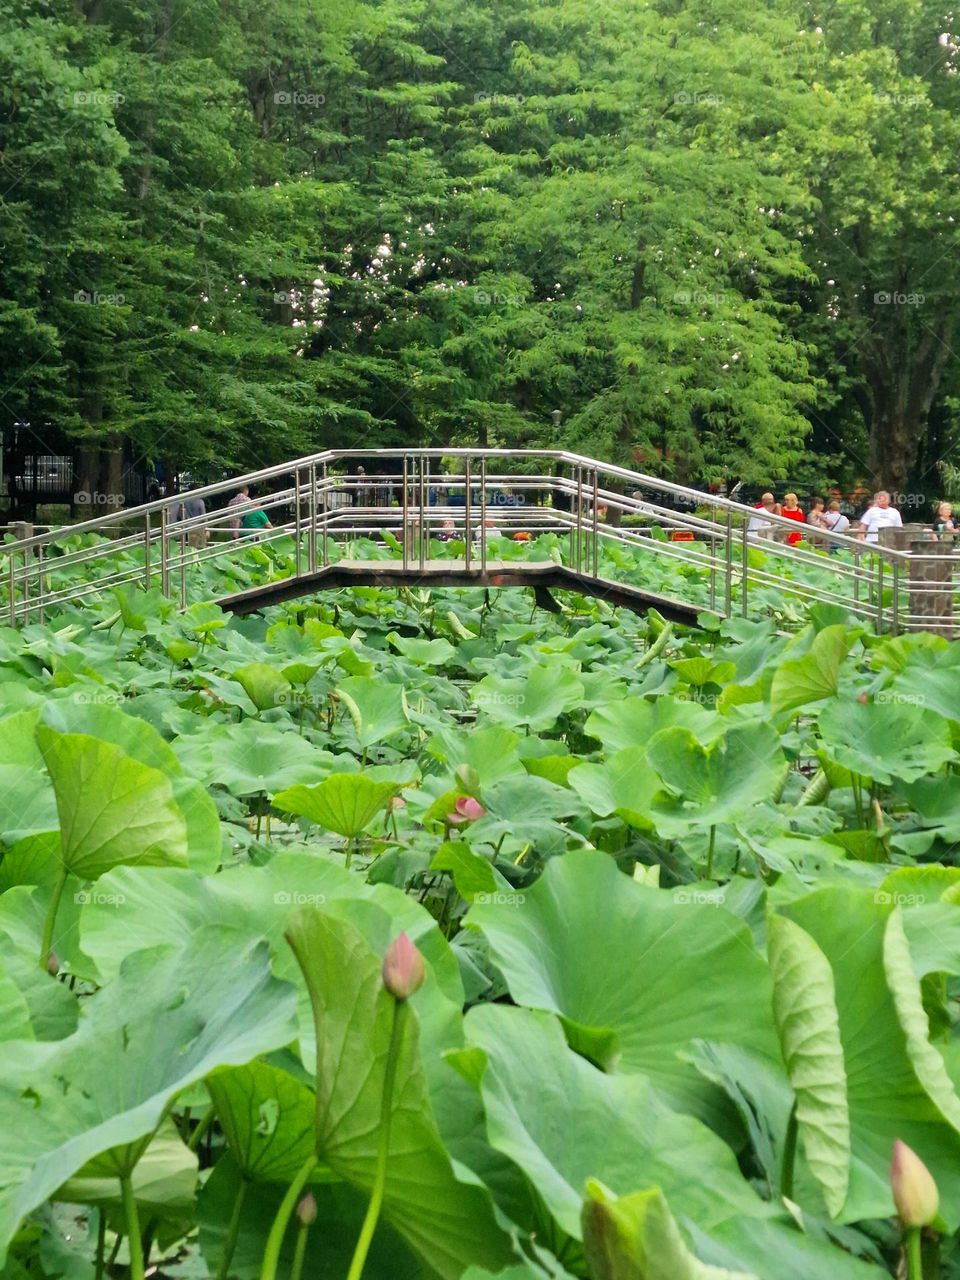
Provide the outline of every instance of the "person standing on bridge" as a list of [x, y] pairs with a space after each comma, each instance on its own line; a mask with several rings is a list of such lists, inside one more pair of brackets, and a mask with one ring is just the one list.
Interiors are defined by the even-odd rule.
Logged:
[[750, 517], [747, 530], [748, 536], [759, 537], [770, 537], [773, 530], [773, 523], [765, 518], [768, 515], [776, 514], [776, 504], [774, 494], [766, 491], [761, 498], [761, 502], [754, 507], [759, 514]]
[[263, 529], [272, 528], [271, 523], [265, 511], [258, 505], [254, 504], [243, 516], [241, 522], [242, 531], [244, 535], [257, 534]]
[[[793, 492], [785, 494], [780, 514], [785, 518], [793, 520], [801, 524], [805, 523], [805, 515], [799, 505], [797, 495]], [[799, 543], [803, 536], [802, 530], [788, 532], [786, 539], [788, 545], [795, 546]]]
[[859, 525], [867, 543], [877, 544], [879, 540], [879, 529], [902, 527], [902, 519], [899, 510], [891, 504], [891, 498], [888, 491], [877, 491], [871, 505], [860, 518]]
[[[824, 529], [831, 533], [840, 534], [846, 534], [850, 526], [849, 519], [842, 512], [839, 500], [834, 499], [830, 503], [823, 516], [822, 524]], [[840, 549], [840, 545], [831, 539], [828, 546], [828, 553], [837, 553]]]
[[241, 526], [241, 515], [238, 509], [246, 506], [249, 501], [249, 485], [243, 485], [236, 495], [227, 503], [228, 511], [234, 509], [228, 520], [227, 525], [233, 539], [239, 539]]
[[[184, 521], [192, 521], [204, 517], [206, 513], [204, 500], [198, 496], [186, 496], [181, 505], [180, 512], [180, 519]], [[191, 548], [198, 550], [205, 548], [209, 539], [209, 529], [205, 526], [199, 526], [190, 529], [187, 535], [187, 541]]]

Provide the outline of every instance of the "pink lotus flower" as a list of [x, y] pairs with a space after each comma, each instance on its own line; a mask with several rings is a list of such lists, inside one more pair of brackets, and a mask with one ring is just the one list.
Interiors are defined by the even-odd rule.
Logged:
[[446, 816], [447, 823], [451, 825], [461, 825], [467, 822], [475, 820], [484, 816], [487, 810], [473, 797], [461, 796], [456, 801], [454, 811]]
[[391, 944], [385, 956], [382, 968], [382, 976], [385, 987], [398, 1000], [404, 1000], [416, 992], [424, 981], [425, 967], [423, 956], [406, 932], [402, 932]]

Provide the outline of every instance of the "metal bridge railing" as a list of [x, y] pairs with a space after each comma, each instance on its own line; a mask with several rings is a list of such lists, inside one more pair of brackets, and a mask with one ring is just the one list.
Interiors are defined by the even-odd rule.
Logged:
[[[503, 533], [558, 534], [566, 567], [601, 581], [632, 585], [723, 616], [784, 616], [789, 602], [839, 604], [876, 631], [930, 628], [952, 635], [955, 558], [950, 547], [919, 531], [892, 547], [802, 527], [807, 546], [790, 546], [785, 539], [799, 527], [788, 519], [762, 513], [763, 529], [750, 530], [758, 510], [733, 501], [565, 451], [444, 449], [331, 450], [70, 526], [52, 529], [0, 545], [0, 604], [9, 623], [15, 626], [128, 584], [158, 587], [182, 607], [209, 594], [201, 571], [206, 563], [232, 563], [246, 544], [283, 546], [290, 577], [307, 577], [337, 561], [358, 537], [394, 535], [397, 557], [406, 569], [422, 569], [451, 549], [440, 540], [451, 534], [465, 584], [483, 573], [502, 550], [487, 522]], [[183, 520], [180, 507], [186, 497], [214, 504], [246, 487], [272, 490], [244, 507], [220, 508]], [[272, 527], [234, 537], [233, 521], [258, 507], [266, 512]], [[346, 461], [378, 468], [369, 474], [339, 474]]]

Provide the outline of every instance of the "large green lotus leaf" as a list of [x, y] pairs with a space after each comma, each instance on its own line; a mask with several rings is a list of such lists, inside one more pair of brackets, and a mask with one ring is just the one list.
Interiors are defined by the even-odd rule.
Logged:
[[272, 667], [262, 662], [252, 662], [234, 670], [231, 678], [240, 685], [258, 711], [266, 710], [283, 702], [291, 687], [287, 679]]
[[768, 923], [768, 950], [774, 989], [774, 1012], [787, 1069], [796, 1094], [796, 1122], [808, 1165], [821, 1188], [828, 1211], [834, 1217], [841, 1212], [847, 1196], [851, 1150], [847, 1082], [833, 977], [828, 961], [813, 939], [787, 916], [772, 915]]
[[[472, 1056], [463, 1064], [483, 1093], [489, 1141], [521, 1166], [559, 1231], [576, 1241], [582, 1239], [581, 1210], [583, 1191], [589, 1179], [597, 1178], [619, 1195], [656, 1187], [681, 1211], [684, 1224], [717, 1241], [715, 1248], [736, 1257], [732, 1270], [755, 1274], [759, 1280], [809, 1280], [810, 1276], [829, 1276], [831, 1280], [872, 1280], [882, 1274], [863, 1267], [826, 1244], [801, 1235], [775, 1202], [762, 1200], [743, 1177], [731, 1148], [715, 1133], [693, 1117], [676, 1113], [644, 1074], [603, 1073], [565, 1045], [562, 1028], [552, 1015], [485, 1003], [469, 1011], [465, 1023], [472, 1054], [483, 1054], [478, 1063]], [[548, 1218], [541, 1228], [551, 1240], [556, 1233]]]
[[956, 755], [951, 743], [950, 727], [942, 716], [916, 705], [903, 703], [862, 703], [854, 699], [838, 699], [826, 705], [819, 715], [819, 729], [824, 749], [830, 759], [850, 771], [883, 784], [890, 784], [894, 779], [910, 782], [936, 771]]
[[0, 959], [0, 998], [5, 1006], [0, 1015], [0, 1040], [33, 1039], [40, 1041], [62, 1040], [76, 1029], [79, 1012], [76, 998], [65, 984], [51, 979], [47, 972], [38, 968], [33, 957], [29, 959], [9, 948]]
[[950, 774], [940, 777], [922, 777], [912, 782], [900, 785], [898, 789], [910, 806], [915, 810], [921, 826], [926, 829], [934, 829], [944, 840], [952, 843], [960, 839], [960, 775]]
[[[56, 882], [61, 866], [61, 839], [59, 829], [21, 837], [4, 851], [0, 867], [0, 893], [16, 885], [29, 885]], [[50, 795], [55, 807], [55, 799], [51, 786]]]
[[911, 654], [908, 662], [896, 676], [884, 694], [889, 699], [900, 699], [931, 710], [952, 721], [957, 721], [960, 716], [960, 657], [954, 645], [940, 651], [937, 647], [916, 650]]
[[515, 1002], [561, 1015], [572, 1043], [595, 1059], [615, 1062], [619, 1071], [644, 1071], [677, 1106], [713, 1118], [719, 1091], [678, 1055], [698, 1039], [733, 1043], [773, 1062], [780, 1058], [771, 1011], [772, 992], [768, 970], [745, 925], [704, 894], [701, 902], [677, 900], [675, 895], [638, 884], [622, 873], [609, 855], [578, 849], [549, 862], [541, 878], [524, 892], [522, 901], [472, 906], [466, 924], [481, 931], [489, 942], [492, 962], [502, 971]]
[[17, 712], [0, 720], [0, 840], [11, 843], [32, 834], [48, 831], [57, 825], [56, 801], [35, 736], [39, 707]]
[[[366, 1196], [346, 1183], [314, 1180], [309, 1187], [317, 1203], [317, 1220], [308, 1233], [302, 1274], [312, 1280], [342, 1280], [348, 1271], [366, 1208]], [[211, 1276], [217, 1274], [237, 1197], [241, 1192], [241, 1173], [228, 1151], [221, 1156], [201, 1189], [198, 1202], [199, 1244]], [[254, 1186], [247, 1184], [230, 1273], [231, 1280], [259, 1280], [266, 1242], [286, 1188], [261, 1182]], [[389, 1223], [380, 1218], [364, 1269], [364, 1280], [425, 1280], [436, 1273], [425, 1271], [424, 1266]], [[280, 1276], [291, 1276], [297, 1231], [287, 1230], [280, 1253]]]
[[177, 750], [187, 769], [205, 785], [221, 785], [238, 797], [262, 793], [271, 794], [299, 782], [308, 784], [320, 781], [335, 769], [345, 768], [345, 760], [314, 746], [296, 734], [254, 719], [227, 726], [208, 727], [206, 731], [177, 741]]
[[334, 773], [315, 786], [296, 785], [279, 792], [273, 799], [273, 806], [279, 810], [299, 815], [327, 829], [349, 838], [359, 835], [379, 815], [383, 814], [386, 804], [398, 789], [398, 784], [387, 781], [374, 781], [362, 773]]
[[61, 834], [62, 864], [78, 877], [94, 879], [119, 864], [174, 865], [187, 863], [187, 824], [174, 798], [170, 778], [163, 772], [142, 763], [111, 743], [79, 733], [61, 733], [40, 722], [36, 736], [55, 790]]
[[517, 748], [519, 740], [516, 733], [502, 725], [488, 725], [467, 734], [458, 729], [447, 728], [439, 729], [427, 745], [432, 755], [446, 763], [453, 770], [463, 764], [476, 770], [482, 785], [486, 786], [517, 772], [521, 766]]
[[[845, 1222], [888, 1216], [894, 1211], [889, 1182], [890, 1150], [898, 1137], [912, 1147], [930, 1168], [940, 1187], [942, 1214], [954, 1230], [960, 1219], [960, 1104], [938, 1051], [929, 1043], [927, 1022], [900, 912], [868, 891], [833, 887], [809, 894], [784, 908], [784, 914], [809, 935], [831, 966], [845, 1073], [851, 1147], [848, 1194], [839, 1218]], [[832, 1094], [839, 1076], [837, 1071], [828, 1085]]]
[[215, 927], [196, 931], [186, 949], [159, 948], [131, 953], [116, 981], [87, 1000], [85, 1015], [75, 1033], [60, 1042], [6, 1044], [0, 1091], [0, 1128], [4, 1134], [5, 1156], [0, 1173], [0, 1252], [4, 1251], [23, 1216], [44, 1202], [65, 1181], [95, 1157], [145, 1138], [154, 1131], [175, 1095], [219, 1066], [243, 1063], [286, 1044], [294, 1034], [295, 990], [270, 975], [268, 949], [260, 943], [252, 946]]
[[611, 755], [602, 763], [579, 763], [567, 774], [569, 786], [585, 801], [596, 816], [603, 817], [615, 814], [632, 826], [648, 830], [653, 828], [652, 810], [654, 797], [660, 792], [662, 785], [659, 776], [650, 766], [645, 747], [626, 747]]
[[589, 1179], [582, 1214], [584, 1248], [591, 1280], [758, 1280], [754, 1273], [734, 1272], [703, 1263], [688, 1249], [660, 1188], [617, 1197], [595, 1179]]
[[502, 876], [498, 876], [489, 860], [474, 852], [466, 842], [450, 840], [441, 844], [430, 865], [430, 870], [451, 872], [457, 892], [468, 902], [474, 902], [478, 896], [482, 902], [499, 888], [509, 888]]
[[556, 665], [539, 664], [529, 668], [524, 676], [511, 678], [492, 673], [485, 676], [471, 690], [471, 701], [490, 719], [512, 727], [527, 725], [535, 732], [552, 728], [560, 715], [582, 705], [584, 688], [577, 675], [569, 669], [558, 669]]
[[[140, 718], [128, 715], [115, 706], [61, 700], [45, 704], [40, 719], [41, 725], [62, 735], [83, 735], [110, 743], [135, 760], [171, 776], [181, 773], [181, 765], [173, 750], [154, 728]], [[42, 748], [42, 739], [39, 732], [38, 739]]]
[[[277, 854], [265, 867], [234, 866], [213, 877], [198, 874], [192, 870], [119, 868], [98, 883], [99, 894], [81, 907], [80, 926], [84, 952], [96, 966], [84, 975], [103, 984], [114, 978], [131, 946], [131, 937], [148, 937], [152, 943], [182, 946], [206, 923], [237, 931], [251, 940], [263, 937], [278, 951], [287, 952], [282, 936], [284, 920], [294, 906], [317, 904], [333, 908], [341, 900], [359, 900], [379, 906], [398, 931], [405, 930], [423, 951], [449, 1000], [463, 1003], [457, 962], [428, 912], [411, 897], [388, 885], [372, 885], [329, 861], [304, 852]], [[0, 898], [0, 929], [4, 928], [2, 909], [6, 895]], [[119, 901], [119, 906], [106, 901], [111, 897]], [[34, 947], [34, 954], [39, 947], [39, 933]]]
[[[313, 1008], [317, 1049], [316, 1137], [318, 1155], [339, 1175], [367, 1192], [373, 1187], [384, 1076], [395, 1006], [381, 979], [381, 960], [352, 925], [313, 908], [303, 908], [290, 918], [285, 932], [306, 980]], [[415, 1012], [406, 1006], [392, 1104], [391, 1141], [383, 1214], [439, 1275], [456, 1280], [470, 1262], [496, 1267], [510, 1260], [509, 1241], [496, 1225], [490, 1195], [483, 1186], [460, 1182], [433, 1121], [426, 1078], [420, 1059], [420, 1034]]]
[[180, 774], [171, 780], [173, 796], [186, 824], [188, 865], [199, 871], [213, 873], [220, 867], [222, 844], [220, 819], [216, 806], [209, 793], [198, 780]]
[[316, 1106], [314, 1092], [291, 1072], [266, 1062], [258, 1061], [212, 1073], [206, 1080], [206, 1085], [234, 1160], [245, 1177], [251, 1180], [289, 1184], [314, 1148], [314, 1121]]
[[705, 748], [688, 729], [677, 727], [661, 730], [650, 742], [647, 752], [650, 763], [677, 798], [672, 802], [665, 799], [658, 802], [654, 815], [655, 826], [665, 837], [681, 836], [693, 828], [702, 828], [734, 820], [747, 814], [755, 806], [775, 794], [788, 768], [776, 731], [767, 722], [749, 722], [731, 727], [726, 734]]
[[[138, 1159], [130, 1178], [142, 1216], [176, 1216], [191, 1213], [196, 1195], [198, 1168], [198, 1157], [183, 1142], [174, 1123], [166, 1119]], [[121, 1190], [119, 1180], [109, 1167], [110, 1161], [103, 1157], [95, 1157], [64, 1184], [55, 1194], [57, 1199], [66, 1202], [109, 1206], [121, 1203]]]
[[779, 665], [774, 673], [770, 694], [771, 711], [775, 715], [790, 712], [837, 694], [840, 668], [856, 638], [856, 633], [846, 625], [827, 626], [815, 636], [809, 652], [804, 657], [786, 660]]
[[365, 749], [384, 741], [407, 727], [408, 716], [403, 686], [367, 676], [356, 676], [343, 681], [335, 690], [346, 706], [352, 721], [360, 749]]
[[15, 979], [9, 972], [5, 960], [0, 959], [0, 1042], [10, 1040], [30, 1040], [35, 1039], [28, 1004]]
[[709, 742], [721, 734], [727, 726], [723, 718], [716, 712], [694, 701], [681, 701], [668, 697], [650, 699], [643, 697], [629, 697], [598, 708], [586, 719], [585, 731], [602, 742], [607, 753], [631, 747], [646, 748], [654, 734], [665, 728], [677, 726], [690, 730], [700, 741]]
[[429, 639], [405, 637], [394, 631], [389, 633], [386, 638], [398, 652], [419, 666], [430, 667], [447, 665], [456, 654], [454, 646], [444, 639]]

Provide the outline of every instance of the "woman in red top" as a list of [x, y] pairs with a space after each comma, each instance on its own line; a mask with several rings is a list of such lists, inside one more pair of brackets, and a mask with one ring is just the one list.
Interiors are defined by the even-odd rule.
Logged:
[[[802, 525], [805, 521], [804, 511], [800, 508], [796, 493], [787, 493], [784, 497], [781, 512], [782, 516], [800, 522]], [[795, 546], [803, 536], [802, 531], [792, 531], [787, 536], [786, 541], [788, 545]]]

